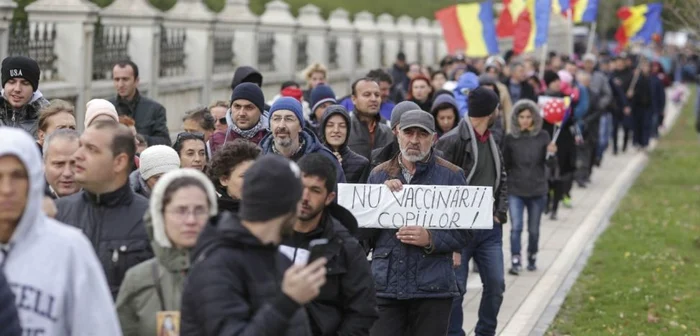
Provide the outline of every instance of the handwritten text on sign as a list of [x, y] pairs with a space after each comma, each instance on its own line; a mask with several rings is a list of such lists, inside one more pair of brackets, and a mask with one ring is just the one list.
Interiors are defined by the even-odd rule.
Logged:
[[493, 225], [492, 209], [493, 205], [492, 187], [454, 186], [404, 185], [402, 190], [398, 192], [391, 192], [385, 185], [355, 184], [338, 184], [338, 203], [352, 212], [357, 219], [360, 228], [375, 228], [394, 229], [405, 226], [421, 226], [427, 229], [491, 229]]

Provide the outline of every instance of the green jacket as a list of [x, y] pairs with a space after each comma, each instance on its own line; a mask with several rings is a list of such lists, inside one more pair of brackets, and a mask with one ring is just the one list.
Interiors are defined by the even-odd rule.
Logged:
[[[157, 324], [157, 312], [162, 311], [179, 311], [183, 287], [187, 272], [190, 266], [189, 257], [189, 250], [162, 247], [153, 240], [153, 225], [148, 212], [144, 220], [151, 240], [151, 245], [156, 257], [143, 262], [128, 270], [119, 292], [116, 304], [122, 331], [125, 336], [156, 336]], [[158, 273], [157, 280], [160, 285], [164, 307], [161, 307], [153, 270], [156, 264]]]

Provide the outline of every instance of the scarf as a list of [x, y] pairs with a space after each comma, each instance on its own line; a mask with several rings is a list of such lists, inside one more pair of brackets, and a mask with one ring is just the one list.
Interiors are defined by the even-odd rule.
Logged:
[[242, 137], [248, 140], [249, 140], [256, 136], [260, 131], [263, 127], [262, 122], [262, 117], [255, 126], [247, 130], [243, 130], [239, 128], [236, 124], [232, 122], [229, 126], [231, 131], [235, 132], [236, 133]]
[[[300, 152], [303, 153], [302, 149], [305, 149], [305, 139], [301, 138], [299, 146], [295, 152], [291, 155], [290, 159], [294, 161], [299, 158], [295, 158]], [[278, 151], [275, 145], [273, 139], [272, 148], [273, 153], [280, 155], [284, 155]]]

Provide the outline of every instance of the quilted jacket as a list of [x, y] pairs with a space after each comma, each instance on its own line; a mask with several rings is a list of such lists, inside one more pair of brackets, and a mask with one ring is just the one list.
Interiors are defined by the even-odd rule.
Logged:
[[[401, 299], [449, 298], [459, 295], [456, 280], [452, 265], [452, 251], [460, 250], [468, 244], [472, 236], [468, 230], [430, 230], [433, 245], [433, 249], [429, 251], [423, 248], [401, 243], [396, 237], [397, 230], [383, 230], [374, 230], [366, 236], [373, 251], [371, 267], [378, 298]], [[465, 174], [460, 168], [432, 154], [426, 163], [417, 163], [416, 171], [409, 184], [424, 185], [466, 185]], [[368, 184], [381, 184], [390, 179], [398, 179], [407, 184], [402, 174], [397, 155], [390, 160], [376, 167], [369, 176]]]

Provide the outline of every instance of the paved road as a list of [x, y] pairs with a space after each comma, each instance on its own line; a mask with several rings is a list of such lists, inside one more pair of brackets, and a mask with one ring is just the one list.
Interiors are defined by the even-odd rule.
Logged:
[[[498, 335], [542, 335], [558, 310], [570, 285], [576, 278], [569, 273], [578, 274], [585, 261], [578, 260], [583, 252], [590, 251], [591, 244], [603, 228], [616, 206], [647, 161], [647, 155], [628, 148], [627, 152], [614, 156], [608, 151], [600, 168], [594, 171], [591, 184], [585, 189], [574, 187], [572, 193], [573, 209], [560, 208], [557, 221], [552, 221], [544, 215], [540, 231], [540, 251], [538, 255], [538, 270], [534, 272], [524, 270], [518, 277], [507, 274], [510, 264], [510, 225], [504, 226], [503, 246], [506, 275], [506, 290], [498, 321]], [[477, 321], [479, 303], [481, 296], [481, 281], [478, 274], [470, 272], [467, 284], [467, 293], [464, 300], [464, 329], [468, 335], [473, 335], [473, 329]], [[679, 108], [671, 105], [667, 111], [666, 125], [672, 125], [678, 113]], [[527, 252], [527, 232], [525, 227], [522, 237], [523, 254]]]

